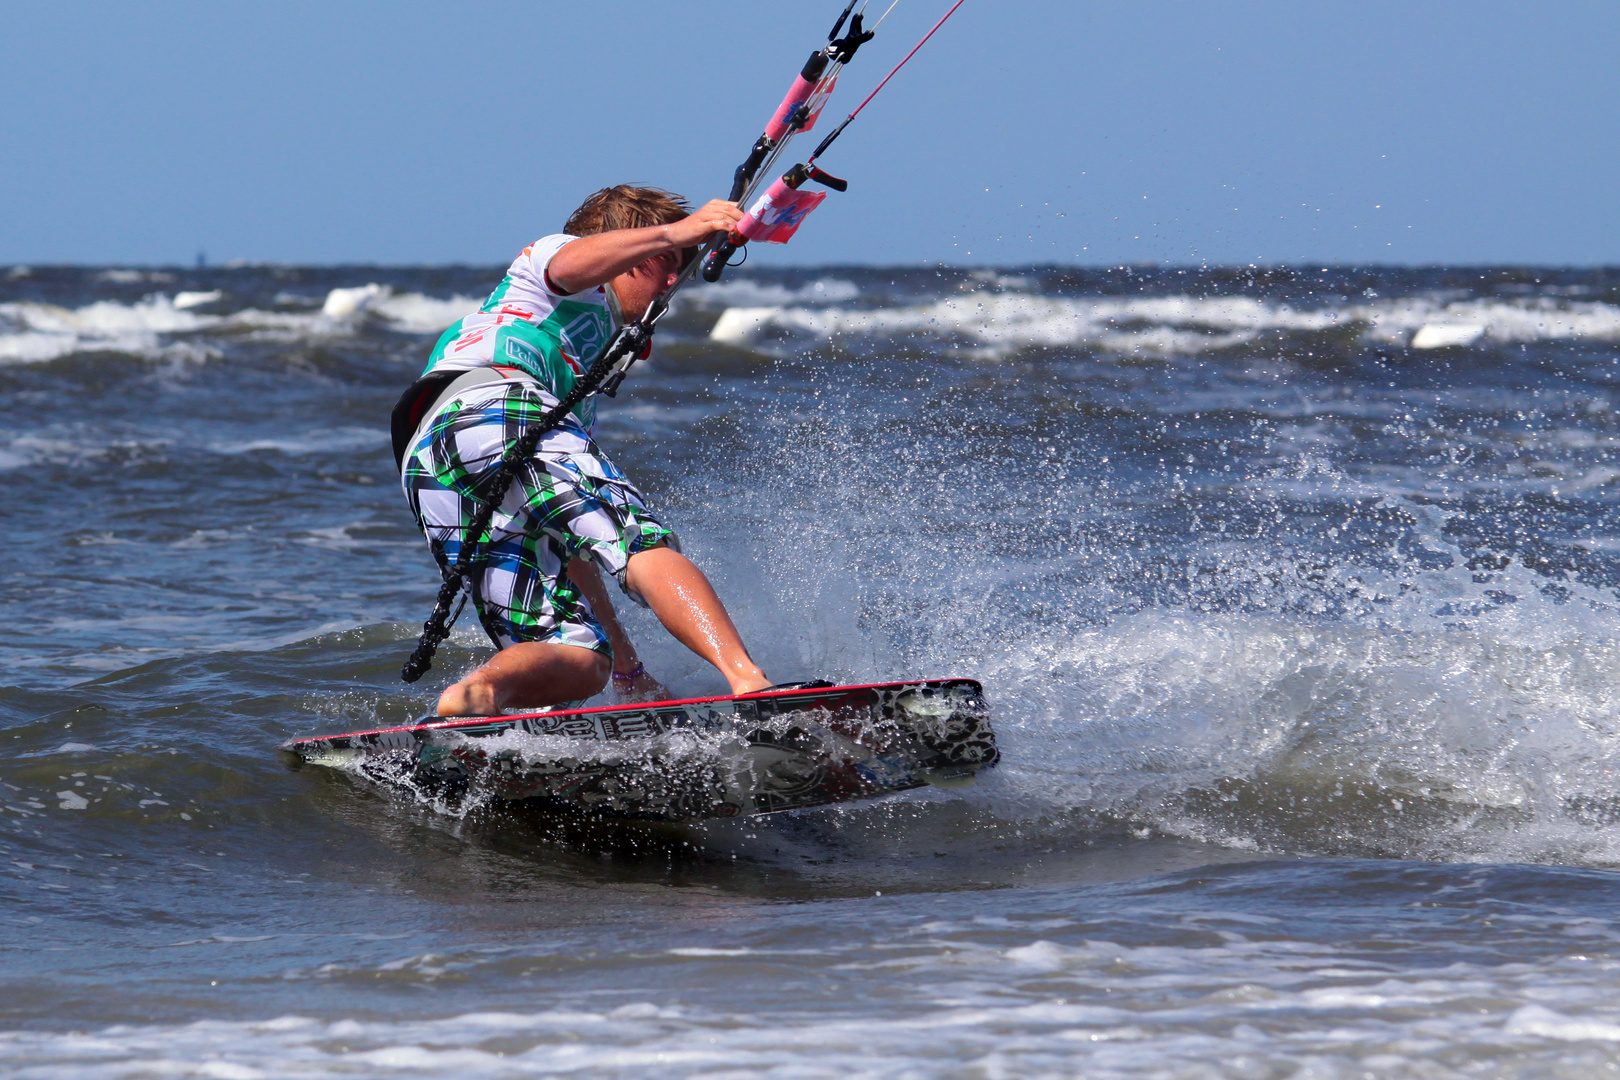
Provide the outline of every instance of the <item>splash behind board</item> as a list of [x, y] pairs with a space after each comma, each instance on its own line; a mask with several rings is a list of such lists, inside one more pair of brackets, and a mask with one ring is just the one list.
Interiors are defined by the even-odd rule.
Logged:
[[748, 816], [877, 796], [930, 784], [946, 787], [964, 786], [999, 757], [979, 682], [953, 679], [841, 687], [807, 684], [744, 695], [481, 718], [426, 718], [416, 725], [295, 739], [282, 745], [292, 764], [330, 765], [359, 773], [373, 780], [459, 800], [474, 792], [510, 800], [534, 800], [556, 809], [602, 817], [681, 821]]

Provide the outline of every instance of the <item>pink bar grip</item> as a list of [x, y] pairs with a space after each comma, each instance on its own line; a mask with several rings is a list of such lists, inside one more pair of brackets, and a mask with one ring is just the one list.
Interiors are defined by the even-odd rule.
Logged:
[[753, 240], [769, 232], [770, 227], [761, 222], [762, 217], [768, 215], [775, 204], [778, 197], [794, 194], [794, 189], [788, 187], [783, 179], [778, 178], [755, 202], [735, 226], [735, 232], [748, 240]]
[[736, 232], [748, 240], [772, 243], [787, 243], [804, 219], [826, 196], [826, 192], [812, 192], [793, 189], [780, 177], [758, 199], [736, 226]]
[[813, 128], [837, 80], [836, 74], [812, 84], [802, 76], [798, 77], [765, 129], [764, 135], [775, 143], [786, 133], [794, 112], [819, 90], [824, 91], [821, 102], [809, 116], [800, 131], [807, 132]]
[[809, 99], [816, 85], [799, 75], [765, 129], [764, 134], [773, 141], [778, 141], [787, 132], [789, 123], [795, 111]]

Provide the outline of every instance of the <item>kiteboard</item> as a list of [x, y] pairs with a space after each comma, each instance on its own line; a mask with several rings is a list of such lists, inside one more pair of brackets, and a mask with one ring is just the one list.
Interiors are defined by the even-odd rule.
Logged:
[[999, 757], [980, 683], [969, 679], [949, 679], [849, 686], [818, 682], [787, 684], [751, 694], [489, 717], [425, 718], [412, 725], [290, 740], [281, 747], [292, 765], [331, 766], [461, 806], [471, 797], [524, 801], [558, 811], [600, 817], [679, 822], [744, 817], [880, 796], [930, 784], [945, 788], [967, 786]]

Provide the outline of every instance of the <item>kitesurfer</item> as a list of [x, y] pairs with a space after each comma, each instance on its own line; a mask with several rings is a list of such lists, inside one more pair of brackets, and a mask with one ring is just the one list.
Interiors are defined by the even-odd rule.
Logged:
[[[596, 400], [592, 395], [544, 437], [497, 508], [470, 585], [479, 620], [500, 649], [490, 661], [446, 689], [436, 703], [439, 715], [486, 715], [583, 699], [601, 691], [610, 679], [626, 698], [650, 700], [668, 696], [641, 664], [615, 615], [597, 568], [612, 574], [628, 597], [650, 608], [677, 639], [720, 670], [735, 694], [764, 688], [770, 682], [749, 656], [731, 619], [706, 577], [680, 550], [675, 534], [647, 507], [645, 498], [593, 441]], [[415, 426], [403, 449], [402, 482], [414, 514], [442, 568], [454, 562], [483, 492], [480, 487], [525, 428], [554, 407], [601, 353], [620, 324], [640, 318], [651, 302], [670, 287], [703, 242], [734, 227], [742, 215], [735, 203], [715, 199], [694, 212], [683, 198], [658, 189], [622, 185], [594, 192], [558, 232], [524, 248], [482, 308], [446, 329], [403, 407]]]

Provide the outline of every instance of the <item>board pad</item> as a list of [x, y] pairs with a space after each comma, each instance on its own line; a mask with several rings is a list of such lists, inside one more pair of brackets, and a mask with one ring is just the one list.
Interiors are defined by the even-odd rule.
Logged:
[[511, 800], [534, 800], [556, 809], [596, 816], [672, 821], [741, 817], [882, 795], [930, 784], [962, 787], [999, 758], [980, 684], [964, 678], [839, 687], [808, 684], [752, 694], [493, 717], [426, 719], [414, 725], [290, 740], [281, 747], [293, 763], [340, 767], [378, 781], [459, 801], [473, 793]]

